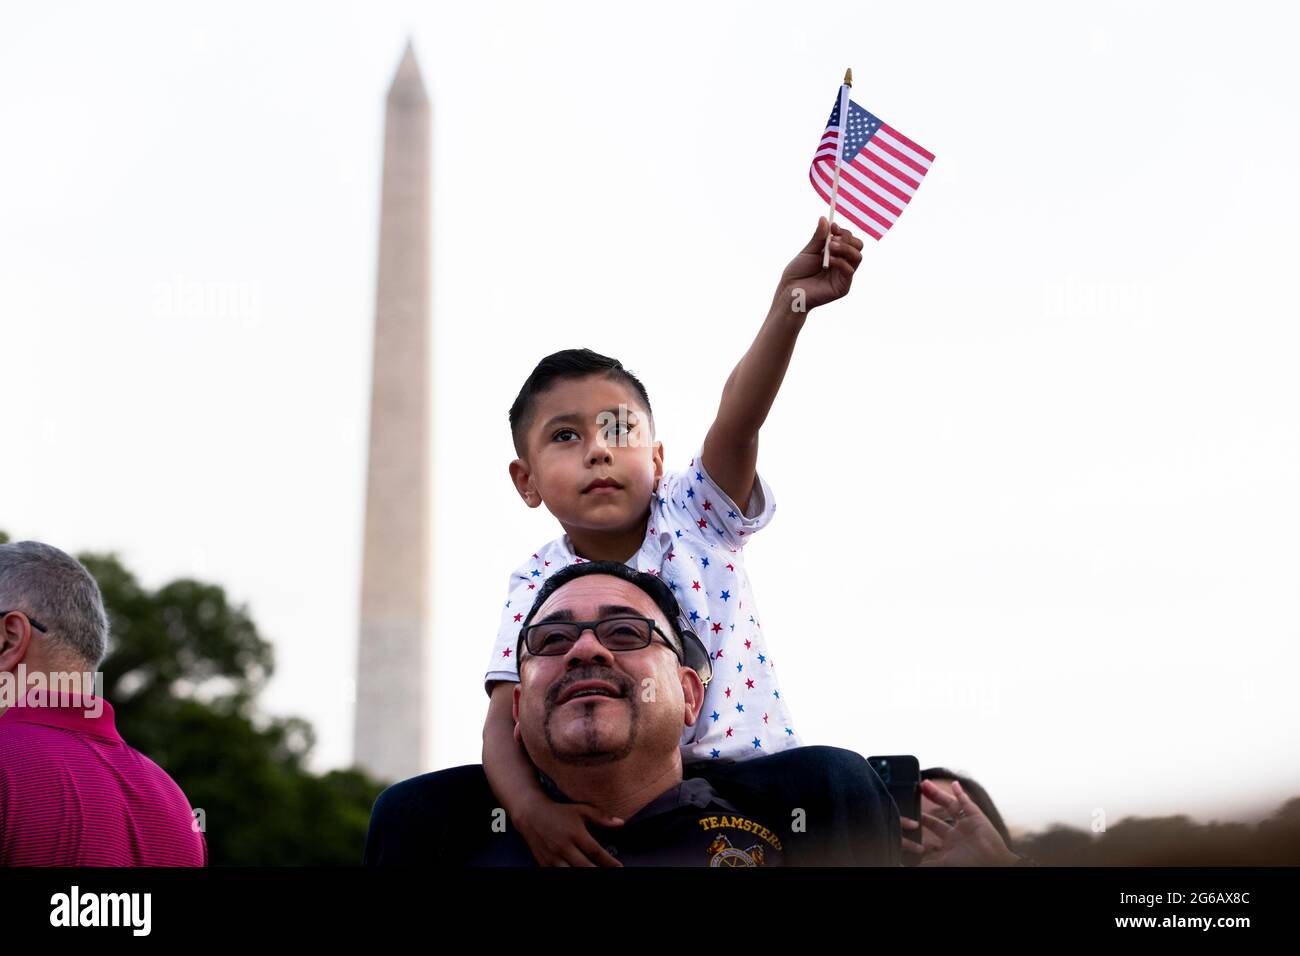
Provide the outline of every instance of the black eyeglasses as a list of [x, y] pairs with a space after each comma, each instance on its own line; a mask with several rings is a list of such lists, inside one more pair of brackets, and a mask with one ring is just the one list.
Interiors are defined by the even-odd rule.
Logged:
[[6, 611], [0, 611], [0, 619], [10, 613], [23, 613], [31, 625], [33, 627], [42, 633], [48, 633], [48, 629], [34, 618], [24, 612], [15, 609]]
[[612, 651], [621, 652], [638, 650], [650, 645], [656, 633], [684, 664], [683, 655], [651, 618], [621, 615], [597, 621], [567, 621], [559, 620], [527, 625], [522, 630], [521, 637], [530, 654], [537, 656], [557, 656], [565, 654], [575, 645], [584, 631], [591, 629], [602, 646]]

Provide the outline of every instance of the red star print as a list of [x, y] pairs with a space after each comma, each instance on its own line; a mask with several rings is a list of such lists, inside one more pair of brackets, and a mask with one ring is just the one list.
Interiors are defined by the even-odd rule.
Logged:
[[726, 731], [726, 737], [730, 738], [732, 736], [733, 732], [732, 728], [728, 727]]
[[545, 567], [549, 567], [549, 566], [551, 562], [547, 561], [545, 561], [544, 564]]
[[712, 629], [713, 633], [718, 633], [722, 629], [722, 625], [718, 622], [713, 622]]
[[725, 565], [726, 568], [734, 572], [734, 565], [730, 563], [729, 563]]
[[653, 536], [655, 533], [655, 528], [651, 527], [648, 532], [648, 536]]
[[666, 556], [666, 560], [672, 561], [674, 557], [674, 555], [671, 551], [669, 552], [668, 552]]
[[768, 723], [768, 714], [764, 712], [763, 719], [764, 723]]
[[503, 657], [508, 658], [512, 653], [511, 649], [507, 648], [508, 649], [503, 650]]
[[737, 533], [740, 537], [746, 534], [746, 532], [742, 530], [738, 530]]
[[698, 527], [703, 528], [707, 527], [707, 519], [700, 519], [697, 521]]
[[536, 586], [533, 582], [528, 585], [528, 590], [532, 590], [536, 588]]
[[731, 690], [728, 686], [725, 690], [725, 695], [728, 699], [731, 695]]
[[746, 682], [747, 689], [753, 689], [754, 683], [752, 679], [747, 679]]
[[750, 649], [751, 647], [751, 642], [748, 638], [744, 641], [746, 649]]
[[723, 657], [723, 652], [720, 648], [716, 653], [715, 658], [715, 659], [719, 659]]
[[693, 590], [700, 590], [700, 584], [698, 581], [694, 581], [692, 587]]
[[536, 553], [535, 553], [531, 556], [535, 559], [539, 559], [539, 555]]
[[711, 510], [712, 506], [710, 501], [706, 499], [703, 503], [703, 509], [707, 511], [707, 510]]
[[516, 613], [513, 618], [514, 622], [520, 622], [522, 618], [522, 614]]

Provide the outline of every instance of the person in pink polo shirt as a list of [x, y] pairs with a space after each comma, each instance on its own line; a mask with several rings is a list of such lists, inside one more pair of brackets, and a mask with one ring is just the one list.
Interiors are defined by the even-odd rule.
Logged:
[[182, 789], [157, 764], [125, 743], [116, 730], [112, 705], [97, 694], [94, 673], [106, 654], [109, 625], [98, 585], [83, 565], [57, 548], [31, 541], [0, 545], [0, 866], [205, 866], [207, 846]]

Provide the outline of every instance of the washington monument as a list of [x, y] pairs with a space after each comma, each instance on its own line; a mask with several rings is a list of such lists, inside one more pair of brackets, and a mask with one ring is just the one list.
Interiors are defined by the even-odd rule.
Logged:
[[387, 96], [383, 163], [362, 581], [354, 749], [355, 763], [381, 780], [401, 780], [425, 770], [429, 624], [430, 407], [431, 127], [429, 100], [409, 41]]

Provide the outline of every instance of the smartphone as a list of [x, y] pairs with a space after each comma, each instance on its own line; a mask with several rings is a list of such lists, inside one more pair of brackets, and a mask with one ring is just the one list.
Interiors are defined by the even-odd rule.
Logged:
[[[869, 764], [885, 785], [897, 806], [900, 816], [919, 821], [921, 817], [921, 782], [919, 762], [915, 756], [910, 755], [868, 756]], [[916, 844], [918, 854], [922, 830], [902, 830], [903, 839]]]

